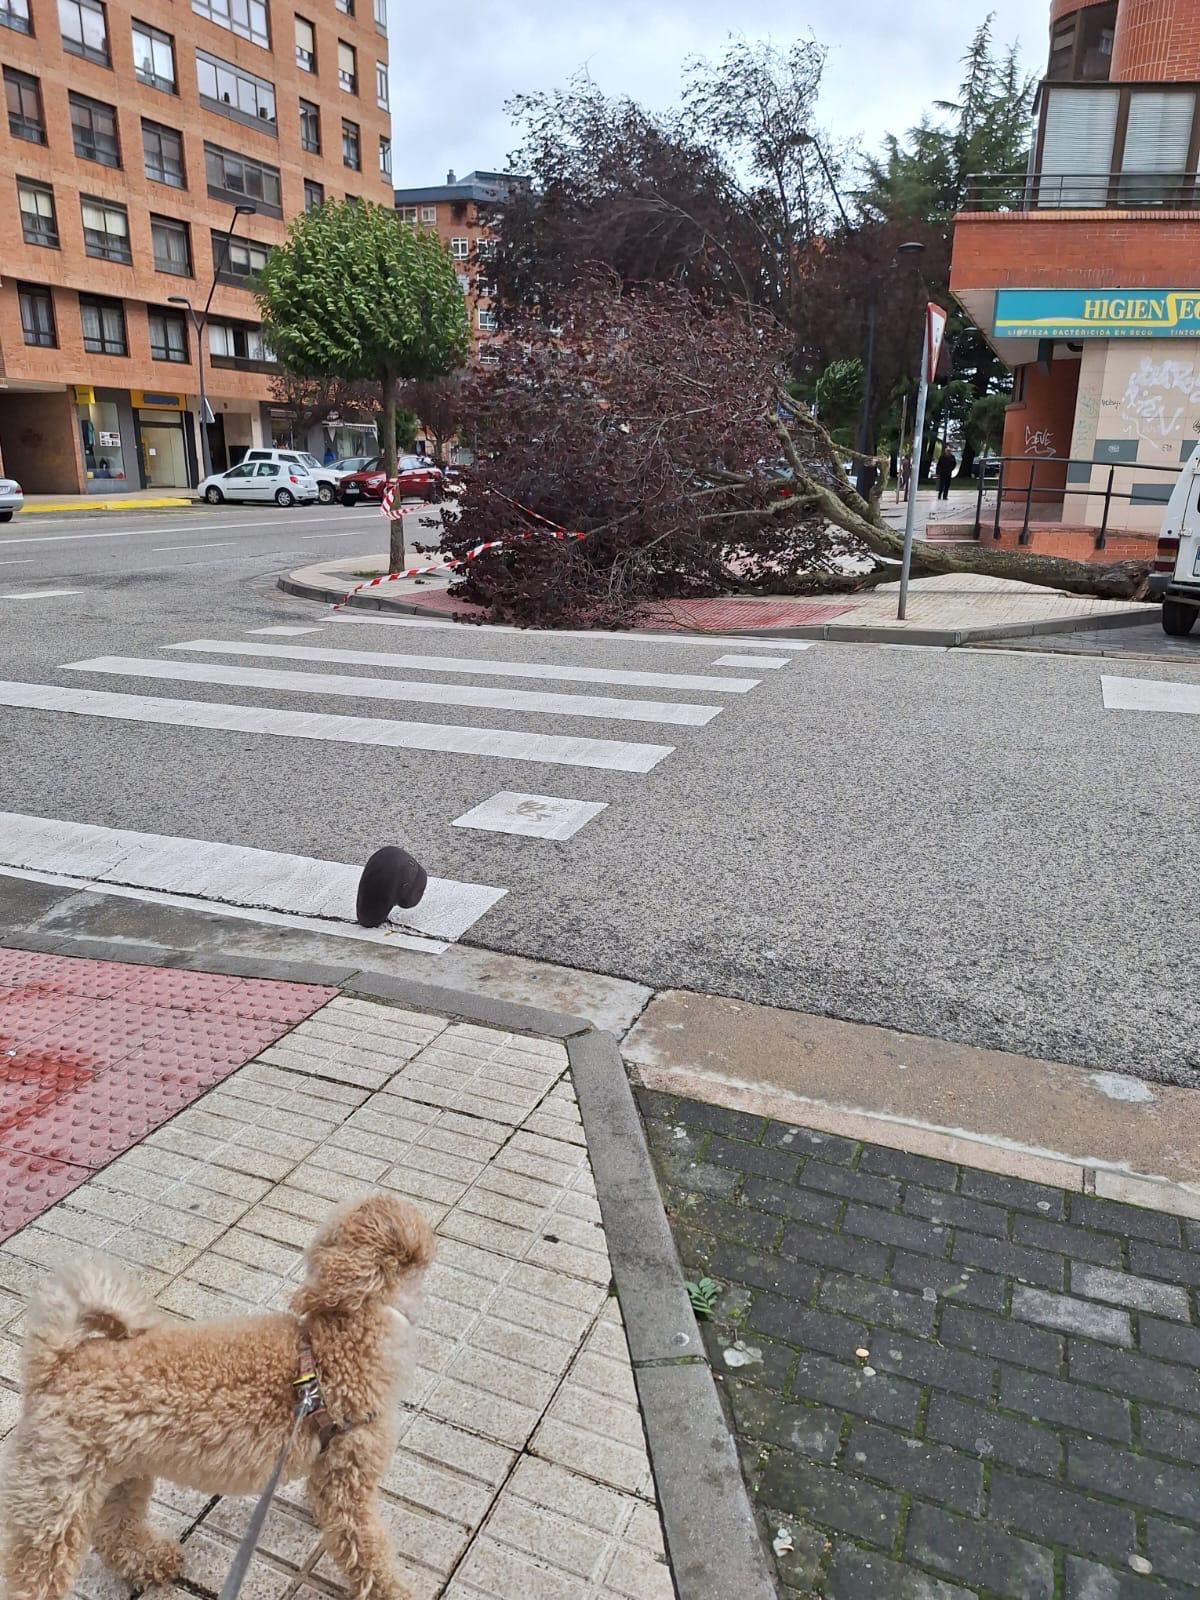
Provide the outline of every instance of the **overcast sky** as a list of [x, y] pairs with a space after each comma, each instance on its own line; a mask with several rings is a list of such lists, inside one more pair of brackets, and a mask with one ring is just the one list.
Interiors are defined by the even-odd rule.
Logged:
[[446, 12], [429, 12], [430, 29], [415, 28], [406, 5], [390, 0], [394, 175], [398, 187], [444, 182], [447, 168], [500, 170], [516, 139], [503, 105], [514, 92], [559, 87], [583, 67], [606, 93], [628, 95], [653, 108], [665, 108], [676, 100], [682, 62], [695, 55], [717, 56], [731, 30], [784, 43], [810, 31], [831, 48], [819, 120], [839, 138], [857, 140], [871, 150], [886, 131], [904, 131], [935, 98], [951, 98], [958, 79], [958, 61], [975, 26], [994, 9], [999, 40], [1019, 39], [1029, 71], [1043, 70], [1047, 48], [1049, 0], [792, 0], [623, 0], [468, 0]]

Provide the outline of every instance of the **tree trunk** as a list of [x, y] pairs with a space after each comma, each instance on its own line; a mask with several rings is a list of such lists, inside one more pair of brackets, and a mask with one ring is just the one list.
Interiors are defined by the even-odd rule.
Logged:
[[[397, 456], [396, 432], [397, 401], [395, 376], [389, 371], [384, 374], [382, 399], [383, 451], [384, 465], [390, 482], [395, 477]], [[405, 547], [404, 524], [402, 515], [393, 515], [389, 521], [389, 572], [403, 571], [405, 564]], [[400, 508], [396, 505], [392, 510], [397, 513]]]
[[[925, 575], [968, 573], [1016, 581], [1098, 598], [1130, 600], [1144, 597], [1149, 569], [1148, 561], [1126, 561], [1109, 566], [1038, 555], [1026, 549], [1008, 550], [985, 544], [942, 545], [915, 539], [913, 549], [913, 572]], [[903, 556], [904, 534], [886, 524], [875, 505], [857, 499], [849, 482], [840, 494], [808, 472], [785, 424], [776, 419], [776, 428], [797, 480], [817, 513], [844, 530], [875, 555], [897, 560]], [[836, 463], [837, 455], [826, 431], [810, 418], [797, 418], [823, 448], [827, 460]]]

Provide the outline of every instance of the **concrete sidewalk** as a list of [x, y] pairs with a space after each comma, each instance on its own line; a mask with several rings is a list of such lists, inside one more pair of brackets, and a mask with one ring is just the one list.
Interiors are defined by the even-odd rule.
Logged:
[[[373, 1188], [392, 1190], [420, 1206], [440, 1237], [418, 1329], [419, 1367], [402, 1411], [399, 1445], [383, 1486], [383, 1513], [416, 1600], [670, 1600], [675, 1594], [647, 1447], [648, 1428], [658, 1481], [675, 1485], [671, 1560], [676, 1572], [697, 1569], [694, 1518], [722, 1527], [729, 1550], [751, 1554], [735, 1589], [749, 1600], [769, 1595], [761, 1549], [707, 1369], [672, 1364], [700, 1345], [674, 1255], [656, 1264], [641, 1225], [611, 1261], [605, 1231], [657, 1204], [646, 1150], [641, 1186], [628, 1139], [611, 1146], [614, 1129], [638, 1127], [617, 1052], [578, 1019], [481, 1002], [492, 1026], [309, 985], [0, 949], [0, 1232], [0, 1434], [17, 1419], [21, 1320], [27, 1297], [56, 1262], [99, 1250], [124, 1263], [169, 1316], [194, 1319], [286, 1306], [302, 1270], [301, 1250], [333, 1206]], [[281, 1493], [248, 1580], [247, 1600], [309, 1600], [343, 1594], [297, 1487]], [[219, 1592], [252, 1503], [207, 1498], [161, 1484], [153, 1517], [186, 1551], [178, 1600]], [[696, 1438], [716, 1441], [738, 1525], [722, 1522], [711, 1465], [700, 1495], [672, 1462]], [[115, 1600], [129, 1591], [91, 1560], [75, 1600]], [[667, 1434], [681, 1382], [694, 1397], [697, 1377], [711, 1393]], [[635, 1374], [620, 1305], [636, 1319], [647, 1370]], [[574, 1087], [582, 1076], [594, 1106], [590, 1149]], [[664, 1396], [643, 1419], [639, 1390], [665, 1382]], [[647, 1327], [663, 1329], [673, 1349], [647, 1356]], [[700, 1580], [679, 1590], [689, 1600], [727, 1593]], [[239, 1066], [253, 1035], [267, 1045]], [[715, 1561], [715, 1582], [726, 1583], [725, 1555]], [[630, 1271], [653, 1278], [644, 1296]]]
[[[911, 584], [907, 619], [897, 621], [898, 584], [884, 584], [871, 591], [824, 597], [737, 597], [661, 602], [646, 618], [642, 628], [649, 630], [857, 642], [894, 642], [951, 647], [967, 643], [1140, 625], [1159, 616], [1157, 605], [1096, 599], [973, 574], [919, 578]], [[297, 597], [385, 612], [445, 619], [480, 617], [481, 609], [448, 596], [449, 574], [396, 580], [371, 586], [370, 577], [387, 571], [387, 554], [383, 553], [327, 561], [298, 569], [277, 580], [280, 589]], [[414, 563], [433, 564], [437, 556], [413, 556]]]

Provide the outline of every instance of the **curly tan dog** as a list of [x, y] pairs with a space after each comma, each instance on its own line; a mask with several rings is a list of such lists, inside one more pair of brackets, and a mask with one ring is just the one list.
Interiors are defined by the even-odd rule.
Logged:
[[307, 1250], [307, 1275], [291, 1302], [293, 1311], [196, 1325], [166, 1321], [135, 1285], [109, 1263], [87, 1262], [55, 1275], [31, 1307], [24, 1356], [24, 1409], [11, 1443], [1, 1506], [6, 1600], [65, 1600], [91, 1543], [115, 1572], [137, 1586], [169, 1582], [181, 1571], [182, 1548], [150, 1531], [145, 1513], [156, 1476], [212, 1495], [261, 1492], [289, 1433], [303, 1369], [314, 1369], [325, 1407], [303, 1423], [284, 1467], [285, 1479], [306, 1478], [315, 1521], [357, 1600], [409, 1600], [374, 1502], [378, 1483], [391, 1454], [398, 1387], [410, 1370], [407, 1313], [396, 1304], [413, 1296], [434, 1249], [433, 1235], [419, 1212], [391, 1197], [375, 1195], [333, 1216]]

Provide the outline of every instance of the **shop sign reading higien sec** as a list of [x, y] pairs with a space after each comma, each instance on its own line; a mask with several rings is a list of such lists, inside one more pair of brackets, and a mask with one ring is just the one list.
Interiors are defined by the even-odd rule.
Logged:
[[1091, 337], [1200, 338], [1200, 290], [1005, 290], [997, 291], [993, 330], [996, 338], [1077, 339]]

